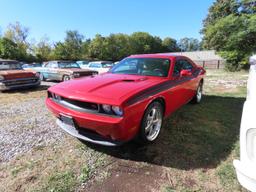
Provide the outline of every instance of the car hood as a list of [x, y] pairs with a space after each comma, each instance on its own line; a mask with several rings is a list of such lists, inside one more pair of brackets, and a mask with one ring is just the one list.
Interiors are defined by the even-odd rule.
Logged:
[[5, 70], [1, 71], [0, 69], [0, 75], [2, 76], [7, 80], [22, 78], [26, 78], [35, 77], [35, 73], [30, 71], [20, 70]]
[[133, 75], [125, 75], [106, 73], [100, 75], [89, 77], [82, 78], [61, 83], [49, 88], [49, 91], [53, 92], [61, 96], [71, 99], [79, 100], [84, 101], [95, 102], [103, 104], [120, 105], [125, 101], [136, 94], [143, 90], [162, 82], [166, 81], [166, 78], [157, 77], [153, 77]]

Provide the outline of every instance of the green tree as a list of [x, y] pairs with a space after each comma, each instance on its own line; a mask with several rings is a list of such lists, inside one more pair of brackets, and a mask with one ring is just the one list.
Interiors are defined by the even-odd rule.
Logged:
[[28, 54], [29, 56], [30, 49], [30, 45], [27, 40], [27, 38], [29, 34], [29, 28], [23, 26], [18, 22], [14, 23], [16, 24], [9, 24], [6, 31], [5, 30], [4, 37], [11, 40], [12, 41], [17, 44], [19, 52], [19, 59], [22, 60], [27, 60]]
[[238, 9], [240, 5], [238, 1], [236, 0], [216, 0], [213, 4], [209, 9], [207, 17], [203, 20], [203, 29], [202, 31], [204, 32], [208, 26], [213, 24], [220, 19], [225, 17], [231, 14], [238, 14]]
[[162, 44], [164, 51], [165, 52], [174, 52], [179, 51], [178, 44], [177, 46], [177, 42], [176, 40], [169, 37], [167, 37], [163, 39]]
[[154, 43], [154, 37], [149, 34], [150, 33], [142, 32], [134, 32], [130, 37], [131, 54], [139, 54], [148, 53], [152, 53], [152, 46]]
[[49, 38], [47, 37], [43, 37], [40, 41], [40, 42], [35, 45], [37, 46], [34, 46], [34, 53], [37, 58], [38, 61], [43, 62], [41, 61], [46, 61], [51, 59], [51, 53], [52, 49], [50, 44], [49, 42]]
[[241, 3], [241, 11], [242, 13], [251, 14], [255, 14], [256, 12], [256, 1], [254, 0], [242, 0]]
[[189, 38], [185, 37], [185, 38], [180, 39], [178, 45], [180, 50], [183, 51], [195, 51], [200, 50], [201, 46], [201, 44], [199, 40], [194, 38]]
[[3, 37], [4, 38], [0, 38], [0, 58], [7, 59], [19, 59], [19, 52], [17, 44], [15, 43], [11, 40], [7, 38]]
[[[238, 70], [248, 64], [248, 59], [249, 55], [256, 51], [256, 28], [255, 1], [241, 0], [243, 1], [229, 1], [224, 4], [228, 7], [232, 7], [232, 11], [227, 11], [218, 18], [206, 24], [203, 30], [203, 47], [209, 49], [214, 49], [218, 51], [226, 60], [226, 69], [233, 71]], [[220, 7], [222, 1], [216, 1], [212, 7]], [[215, 8], [210, 8], [210, 11], [208, 15], [214, 15]], [[217, 10], [216, 14], [220, 12]]]
[[54, 47], [53, 56], [56, 59], [77, 60], [78, 60], [82, 58], [83, 50], [83, 35], [79, 34], [79, 32], [75, 30], [74, 31], [70, 30], [68, 31], [66, 31], [66, 36], [64, 42], [57, 42]]
[[88, 54], [91, 59], [106, 59], [106, 48], [105, 37], [102, 36], [98, 34], [96, 34], [94, 40], [93, 38], [88, 48]]
[[112, 34], [105, 39], [106, 53], [106, 59], [109, 60], [115, 61], [120, 60], [130, 54], [129, 36], [124, 34], [120, 34]]

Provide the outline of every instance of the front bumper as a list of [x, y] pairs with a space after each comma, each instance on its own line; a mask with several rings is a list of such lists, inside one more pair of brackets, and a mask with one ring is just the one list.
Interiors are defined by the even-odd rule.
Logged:
[[120, 141], [114, 141], [110, 139], [104, 138], [97, 134], [92, 133], [85, 130], [83, 132], [79, 131], [73, 127], [66, 124], [61, 121], [62, 120], [57, 119], [56, 121], [57, 125], [58, 125], [65, 131], [71, 135], [82, 140], [89, 142], [106, 146], [118, 146], [124, 143]]
[[[46, 104], [50, 111], [52, 111], [54, 115], [58, 118], [57, 123], [61, 128], [70, 134], [83, 140], [98, 144], [111, 146], [118, 145], [124, 142], [128, 141], [133, 138], [136, 133], [137, 129], [130, 127], [133, 125], [123, 117], [114, 117], [105, 115], [89, 113], [76, 111], [68, 108], [63, 107], [63, 106], [56, 103], [51, 99], [47, 97]], [[61, 114], [66, 115], [72, 117], [75, 123], [77, 128], [83, 132], [85, 134], [78, 134], [78, 131], [67, 126], [59, 120]], [[86, 134], [89, 132], [94, 132], [93, 136], [90, 134]]]
[[7, 80], [0, 82], [0, 91], [11, 90], [23, 88], [27, 88], [39, 86], [41, 82], [40, 79], [34, 78], [30, 78], [28, 79], [19, 79], [11, 80]]
[[251, 166], [247, 164], [245, 164], [238, 160], [234, 160], [233, 163], [234, 166], [236, 170], [237, 176], [238, 179], [241, 185], [247, 189], [253, 192], [255, 192], [256, 190], [256, 171], [255, 173], [256, 168], [255, 166]]

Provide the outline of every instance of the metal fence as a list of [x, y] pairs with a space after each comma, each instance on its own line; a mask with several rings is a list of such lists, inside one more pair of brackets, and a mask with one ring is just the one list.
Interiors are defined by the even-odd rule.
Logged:
[[194, 61], [197, 65], [201, 66], [206, 69], [223, 69], [225, 66], [225, 60], [194, 60]]

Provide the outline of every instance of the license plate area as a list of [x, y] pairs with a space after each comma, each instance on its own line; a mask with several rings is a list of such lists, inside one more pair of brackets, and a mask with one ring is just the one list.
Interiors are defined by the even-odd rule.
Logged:
[[74, 121], [72, 117], [66, 115], [60, 114], [60, 120], [65, 124], [71, 127], [76, 128]]

